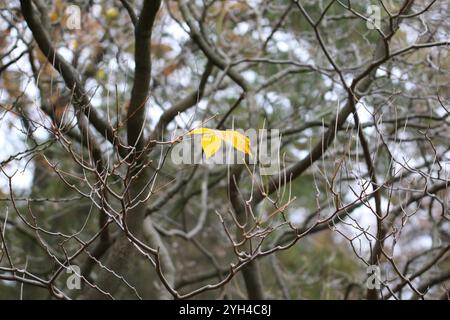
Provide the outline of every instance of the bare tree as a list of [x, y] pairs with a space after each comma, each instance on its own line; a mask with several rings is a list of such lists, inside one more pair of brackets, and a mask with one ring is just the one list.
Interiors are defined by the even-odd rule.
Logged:
[[[450, 179], [449, 74], [450, 69], [448, 3], [430, 0], [376, 1], [239, 0], [225, 1], [210, 0], [74, 1], [72, 5], [61, 0], [0, 1], [0, 289], [0, 298], [133, 299], [241, 298], [246, 299], [448, 299], [450, 282], [449, 185]], [[200, 152], [179, 162], [177, 157], [200, 145]], [[216, 161], [223, 150], [233, 153], [223, 164]]]

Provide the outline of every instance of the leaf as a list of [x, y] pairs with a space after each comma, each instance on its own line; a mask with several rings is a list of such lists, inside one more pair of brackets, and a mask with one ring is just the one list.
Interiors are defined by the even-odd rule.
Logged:
[[202, 135], [201, 143], [207, 159], [216, 153], [220, 149], [222, 140], [227, 142], [231, 144], [235, 149], [244, 153], [251, 155], [250, 144], [250, 139], [241, 133], [233, 130], [228, 130], [224, 131], [220, 130], [216, 130], [208, 128], [196, 128], [189, 132], [189, 135], [196, 134]]
[[108, 8], [105, 13], [106, 18], [110, 20], [116, 19], [119, 15], [119, 12], [117, 8], [113, 7], [109, 8]]
[[215, 134], [217, 133], [215, 132], [220, 130], [215, 130], [207, 128], [198, 128], [191, 130], [189, 133], [189, 135], [196, 134]]
[[232, 130], [228, 130], [224, 132], [224, 140], [232, 144], [234, 148], [244, 153], [244, 154], [248, 154], [251, 155], [250, 144], [250, 139], [244, 135], [236, 131]]
[[107, 77], [106, 72], [102, 69], [98, 69], [96, 73], [96, 79], [102, 81], [106, 79]]
[[221, 147], [222, 143], [222, 139], [218, 136], [216, 135], [207, 134], [202, 136], [201, 142], [204, 153], [205, 151], [206, 159], [207, 159], [214, 155]]

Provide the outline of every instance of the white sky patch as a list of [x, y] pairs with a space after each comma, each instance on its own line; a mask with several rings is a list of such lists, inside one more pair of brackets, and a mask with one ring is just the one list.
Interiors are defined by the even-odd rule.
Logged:
[[270, 115], [271, 114], [273, 114], [274, 110], [274, 109], [269, 101], [268, 102], [264, 94], [260, 93], [259, 93], [255, 95], [256, 104], [261, 107], [264, 108], [265, 112]]
[[276, 92], [275, 92], [272, 91], [267, 93], [267, 97], [269, 101], [269, 103], [274, 104], [276, 103], [277, 104], [283, 107], [287, 110], [288, 110], [291, 108], [291, 104], [290, 100], [286, 97], [283, 96]]
[[249, 28], [249, 24], [246, 22], [239, 22], [234, 29], [234, 32], [241, 36], [246, 34], [248, 32]]
[[98, 86], [98, 82], [93, 79], [88, 79], [86, 82], [86, 90], [89, 94], [91, 100], [90, 101], [92, 105], [92, 106], [97, 107], [101, 106], [104, 102], [104, 98], [102, 95], [102, 88]]
[[289, 44], [286, 42], [281, 41], [277, 42], [277, 48], [282, 52], [288, 52], [289, 50]]
[[293, 209], [290, 213], [289, 211], [289, 220], [295, 225], [301, 225], [305, 220], [305, 218], [309, 213], [305, 208], [301, 207]]
[[413, 167], [418, 166], [421, 161], [417, 159], [416, 158], [410, 147], [408, 147], [409, 143], [404, 142], [402, 143], [389, 143], [389, 148], [391, 152], [391, 153], [395, 160], [404, 166], [409, 167], [407, 166]]
[[[146, 122], [151, 126], [149, 127], [153, 130], [158, 122], [164, 111], [162, 109], [156, 102], [152, 97], [150, 97], [147, 109], [147, 119], [152, 119]], [[170, 107], [170, 104], [168, 102], [167, 107]]]
[[[189, 36], [178, 23], [173, 22], [172, 24], [172, 22], [167, 24], [164, 27], [165, 31], [173, 37], [177, 41], [187, 41], [189, 38]], [[187, 24], [183, 24], [183, 27], [187, 30], [189, 30]], [[166, 38], [163, 39], [167, 40]]]
[[269, 104], [265, 104], [264, 106], [264, 110], [268, 113], [266, 114], [270, 114], [269, 115], [273, 114], [274, 110], [272, 106]]
[[313, 129], [311, 128], [307, 128], [309, 129], [305, 129], [303, 132], [303, 136], [304, 135], [308, 137], [312, 137], [315, 134]]
[[387, 72], [381, 67], [377, 69], [376, 72], [376, 77], [380, 77], [388, 75], [387, 74]]
[[91, 9], [91, 14], [95, 17], [100, 17], [102, 10], [102, 6], [97, 4], [94, 4]]
[[416, 87], [415, 83], [411, 82], [412, 81], [408, 81], [404, 83], [404, 86], [406, 90], [411, 91], [415, 89]]
[[408, 242], [408, 246], [411, 248], [413, 248], [418, 251], [423, 251], [429, 249], [431, 249], [432, 245], [432, 237], [429, 235], [421, 235], [421, 236], [413, 238]]
[[371, 113], [373, 108], [369, 106], [365, 103], [364, 104], [359, 102], [356, 105], [356, 107], [358, 114], [361, 123], [367, 122], [371, 122], [373, 120], [372, 113]]
[[296, 57], [300, 61], [304, 63], [308, 62], [313, 64], [314, 66], [314, 61], [311, 57], [307, 49], [308, 45], [307, 43], [303, 41], [299, 41], [298, 45], [293, 51], [293, 52]]
[[[251, 36], [254, 39], [259, 41], [261, 40], [265, 40], [269, 37], [273, 30], [270, 26], [266, 25], [268, 23], [266, 19], [263, 18], [261, 22], [263, 23], [260, 23], [265, 25], [259, 29], [261, 30], [256, 30], [252, 31]], [[265, 21], [267, 22], [262, 22]], [[273, 36], [272, 39], [273, 41]]]
[[309, 151], [307, 150], [300, 150], [296, 148], [291, 146], [289, 149], [289, 150], [295, 157], [299, 159], [303, 159], [309, 155]]
[[175, 80], [184, 87], [187, 87], [191, 85], [193, 81], [197, 82], [198, 84], [200, 80], [194, 79], [196, 80], [193, 80], [193, 73], [191, 69], [186, 67], [187, 68], [178, 69], [174, 71], [170, 78]]
[[[11, 156], [15, 155], [27, 149], [27, 146], [24, 141], [25, 135], [21, 133], [22, 125], [20, 119], [9, 113], [7, 114], [1, 113], [2, 117], [0, 123], [0, 150], [3, 150], [0, 154], [0, 161], [5, 161]], [[27, 163], [29, 158], [23, 158], [25, 159], [10, 161], [1, 168], [9, 175], [15, 174], [13, 175], [12, 182], [14, 190], [19, 189], [23, 191], [31, 187], [34, 167], [32, 162]], [[0, 190], [6, 193], [8, 192], [8, 179], [3, 172], [0, 172]]]
[[325, 100], [332, 101], [338, 101], [339, 97], [336, 93], [337, 92], [331, 91], [327, 91], [329, 92], [326, 92], [324, 96]]
[[257, 78], [257, 74], [253, 71], [251, 70], [247, 70], [242, 73], [242, 75], [244, 78], [246, 80], [251, 83], [253, 83], [255, 82]]
[[206, 110], [206, 109], [208, 105], [208, 101], [205, 99], [200, 100], [197, 104], [197, 107], [202, 110]]
[[32, 105], [28, 109], [28, 116], [34, 121], [33, 124], [34, 127], [33, 136], [38, 142], [43, 142], [47, 140], [50, 136], [47, 128], [51, 128], [51, 120], [44, 112], [41, 108], [39, 104]]
[[322, 75], [323, 82], [325, 86], [330, 87], [331, 87], [333, 83], [331, 79], [329, 77], [323, 76]]
[[407, 75], [400, 69], [396, 67], [393, 67], [391, 71], [392, 77], [392, 79], [393, 83], [397, 84], [399, 81], [400, 80], [407, 80]]
[[[12, 180], [12, 188], [15, 193], [24, 193], [30, 189], [32, 185], [34, 166], [33, 162], [28, 162], [28, 166], [26, 159], [19, 161], [15, 161], [3, 170], [9, 175], [13, 175]], [[4, 193], [9, 194], [9, 180], [6, 175], [2, 172], [0, 172], [0, 189]]]
[[399, 27], [401, 32], [403, 32], [406, 36], [406, 40], [408, 44], [409, 45], [413, 44], [417, 41], [419, 34], [414, 28], [412, 28], [406, 24], [402, 23]]
[[281, 52], [288, 52], [290, 48], [290, 46], [289, 44], [293, 43], [294, 39], [293, 39], [292, 35], [289, 34], [284, 32], [278, 31], [273, 36], [276, 46]]
[[21, 82], [21, 89], [23, 93], [24, 91], [26, 95], [31, 98], [37, 96], [37, 89], [35, 85], [33, 80], [29, 81], [25, 81]]
[[347, 85], [347, 86], [351, 86], [350, 85], [352, 82], [354, 78], [354, 75], [352, 74], [344, 74], [344, 80]]
[[217, 99], [218, 100], [230, 98], [232, 98], [237, 99], [236, 88], [237, 87], [231, 86], [216, 92], [215, 95]]
[[60, 47], [57, 49], [57, 53], [63, 57], [66, 61], [71, 61], [73, 58], [73, 52], [68, 48], [64, 47]]
[[119, 67], [117, 63], [116, 59], [112, 59], [110, 60], [109, 60], [108, 64], [108, 68], [107, 73], [112, 73], [118, 71], [118, 67]]
[[187, 110], [187, 111], [181, 114], [177, 115], [174, 119], [178, 127], [183, 129], [187, 127], [187, 125], [191, 123], [194, 115], [194, 110]]
[[[347, 217], [344, 221], [348, 224], [342, 223], [338, 225], [339, 230], [349, 237], [353, 237], [358, 235], [362, 232], [359, 229], [365, 230], [372, 235], [376, 235], [376, 217], [373, 211], [375, 211], [375, 201], [373, 197], [364, 205], [362, 205], [351, 212], [351, 218]], [[372, 188], [366, 180], [358, 180], [358, 182], [351, 183], [352, 188], [356, 194], [350, 191], [341, 190], [345, 204], [349, 204], [359, 199], [359, 197], [372, 193]], [[412, 243], [408, 241], [408, 247], [403, 248], [401, 238], [400, 239], [395, 248], [397, 254], [408, 248], [414, 248], [414, 250], [425, 250], [431, 248], [432, 244], [432, 240], [431, 236], [425, 234], [417, 237]], [[367, 255], [369, 254], [369, 241], [362, 235], [359, 239], [354, 241], [356, 249]], [[381, 210], [384, 214], [387, 212], [389, 201], [387, 197], [381, 197]], [[426, 215], [425, 211], [419, 211], [414, 215], [414, 219], [420, 218], [421, 215]], [[405, 208], [406, 212], [410, 213], [416, 209], [412, 208]], [[369, 238], [372, 242], [372, 246], [375, 239], [369, 235]], [[395, 206], [390, 202], [390, 210]], [[354, 172], [355, 175], [359, 175], [359, 172]], [[364, 185], [365, 192], [362, 190]], [[354, 222], [356, 221], [358, 225]]]

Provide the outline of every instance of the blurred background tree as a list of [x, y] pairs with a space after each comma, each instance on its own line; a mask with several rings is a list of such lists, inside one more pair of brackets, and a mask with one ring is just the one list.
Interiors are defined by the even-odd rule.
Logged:
[[[429, 0], [340, 1], [236, 0], [156, 1], [102, 0], [65, 2], [60, 0], [0, 1], [0, 234], [0, 299], [100, 298], [315, 299], [448, 299], [450, 282], [449, 185], [450, 173], [449, 78], [449, 3]], [[274, 176], [262, 176], [257, 165], [176, 165], [169, 155], [177, 141], [176, 128], [187, 132], [198, 127], [225, 129], [277, 129], [281, 131], [280, 168]], [[65, 282], [72, 273], [70, 265], [80, 266], [82, 288], [71, 291]], [[380, 269], [380, 286], [374, 289], [367, 286], [369, 265]], [[72, 28], [73, 19], [79, 19], [79, 28]]]

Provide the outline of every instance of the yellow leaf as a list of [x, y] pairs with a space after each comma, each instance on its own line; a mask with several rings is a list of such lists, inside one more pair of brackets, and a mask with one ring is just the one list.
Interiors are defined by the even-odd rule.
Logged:
[[198, 128], [191, 130], [189, 133], [190, 135], [195, 134], [211, 134], [215, 135], [217, 130], [215, 130], [208, 128]]
[[244, 135], [236, 131], [232, 130], [228, 130], [224, 131], [207, 128], [196, 128], [189, 132], [189, 135], [196, 134], [201, 134], [202, 138], [201, 143], [207, 159], [214, 154], [220, 149], [221, 145], [221, 141], [223, 140], [229, 143], [237, 150], [247, 154], [251, 155], [250, 144], [250, 139]]
[[222, 142], [221, 138], [219, 136], [215, 135], [206, 134], [205, 136], [204, 134], [201, 140], [202, 148], [205, 153], [207, 159], [214, 155], [217, 151], [221, 148]]
[[107, 18], [112, 20], [113, 19], [117, 18], [119, 16], [119, 12], [117, 8], [113, 7], [111, 7], [106, 10], [105, 14]]
[[96, 76], [97, 80], [105, 80], [107, 76], [104, 70], [102, 69], [98, 69], [96, 73]]
[[224, 140], [232, 144], [234, 148], [244, 153], [245, 154], [250, 154], [251, 156], [250, 143], [250, 139], [244, 135], [236, 131], [230, 130], [228, 130], [224, 132], [223, 137]]
[[70, 44], [71, 44], [72, 49], [75, 50], [78, 48], [78, 41], [75, 39], [73, 39]]

